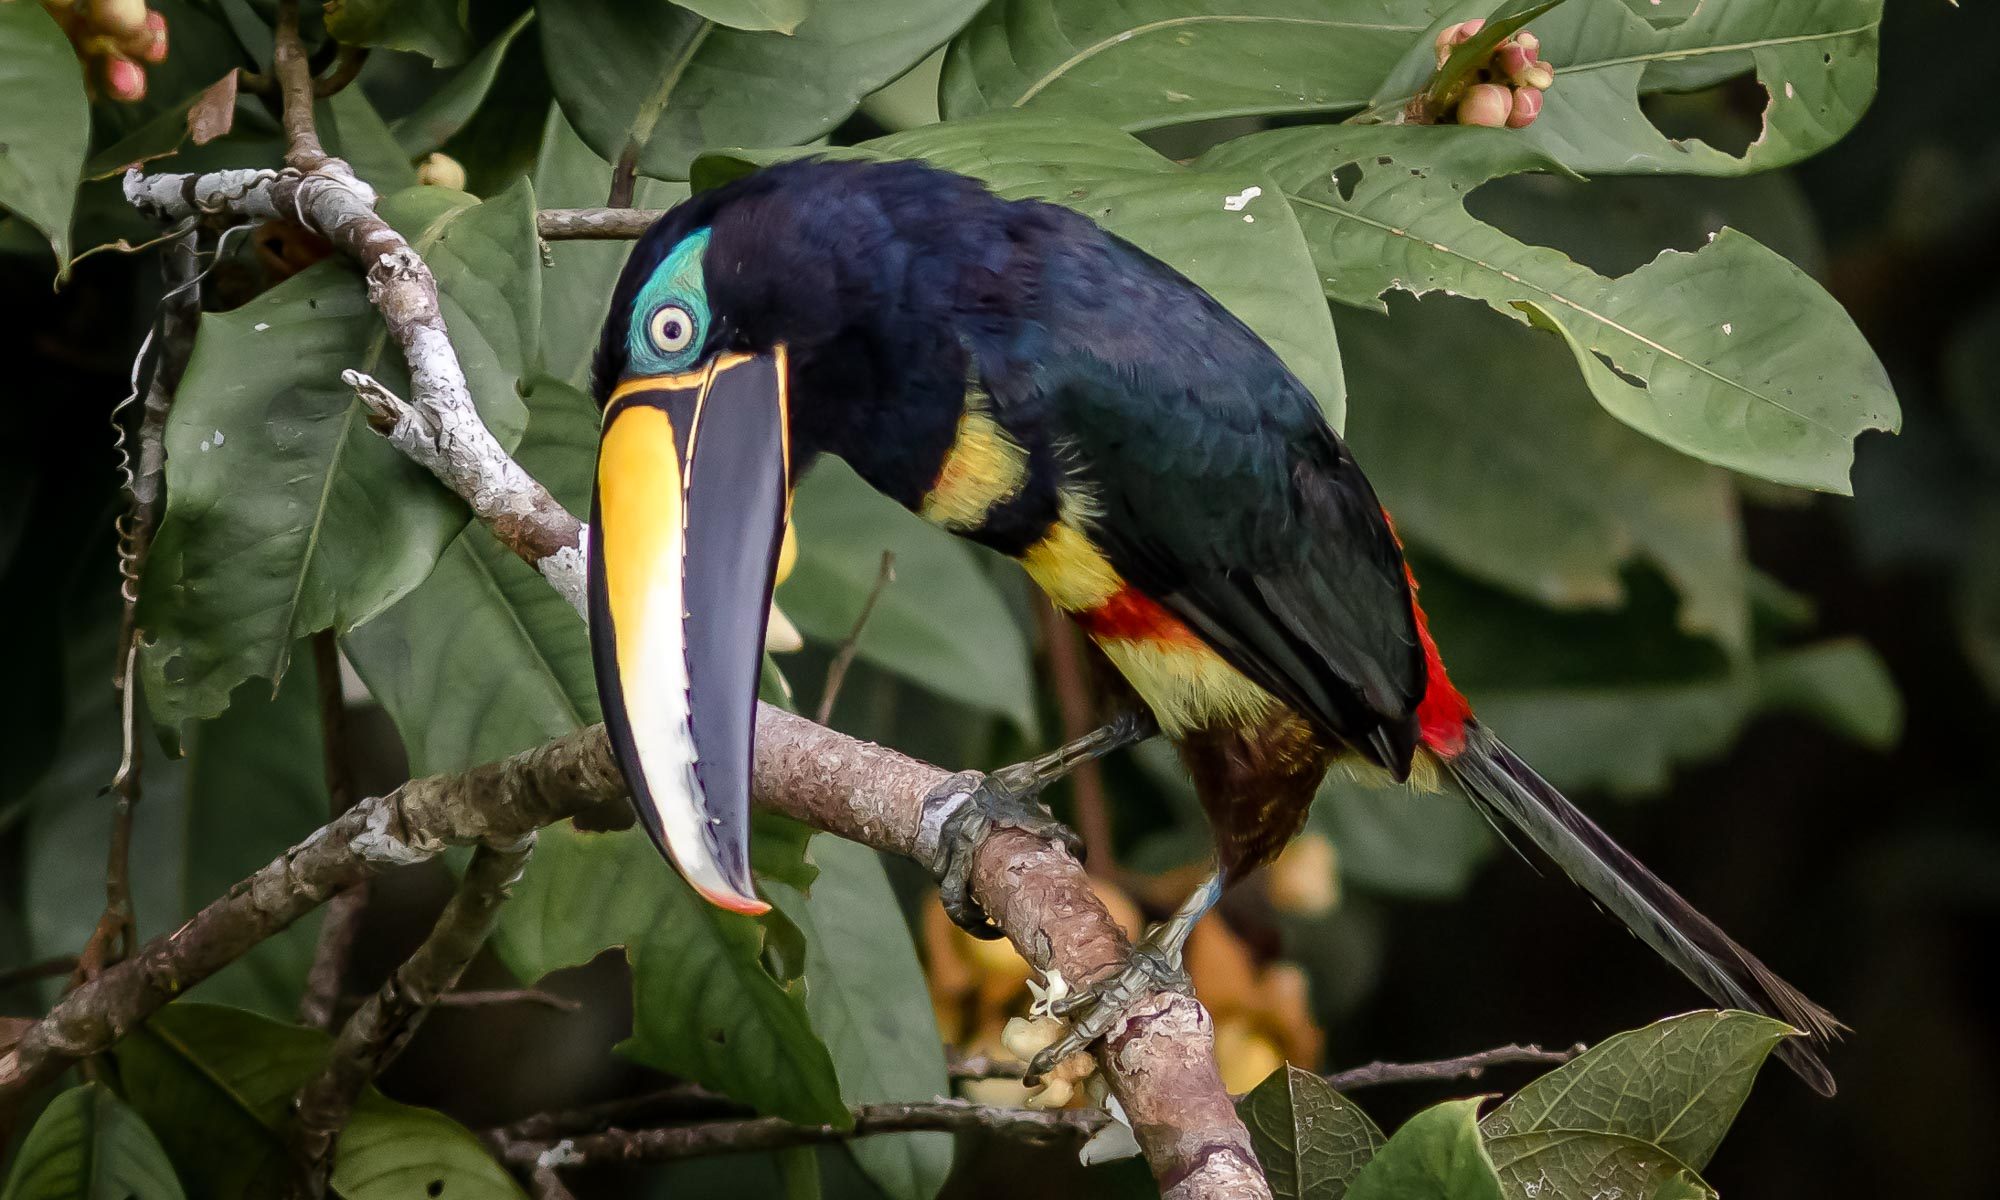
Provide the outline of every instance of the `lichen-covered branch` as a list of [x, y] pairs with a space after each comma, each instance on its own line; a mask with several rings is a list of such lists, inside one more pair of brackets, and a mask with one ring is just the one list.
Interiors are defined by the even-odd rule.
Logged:
[[608, 207], [540, 210], [537, 217], [538, 235], [545, 240], [629, 240], [638, 238], [663, 213], [659, 210]]
[[294, 1103], [294, 1135], [298, 1170], [297, 1193], [310, 1198], [325, 1196], [331, 1176], [336, 1142], [364, 1088], [408, 1045], [429, 1009], [454, 985], [492, 932], [501, 906], [529, 860], [535, 838], [531, 832], [509, 845], [482, 844], [474, 853], [455, 892], [427, 938], [341, 1028], [324, 1069], [301, 1089]]

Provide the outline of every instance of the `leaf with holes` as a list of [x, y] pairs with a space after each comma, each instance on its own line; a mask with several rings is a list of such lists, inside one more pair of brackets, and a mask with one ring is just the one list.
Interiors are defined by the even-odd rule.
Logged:
[[184, 1193], [164, 1150], [142, 1118], [101, 1083], [87, 1083], [59, 1094], [43, 1111], [20, 1144], [4, 1186], [0, 1186], [0, 1200], [183, 1200]]
[[[292, 1097], [320, 1068], [332, 1043], [326, 1034], [223, 1007], [180, 1002], [167, 1006], [116, 1044], [113, 1054], [128, 1101], [149, 1123], [196, 1195], [210, 1196], [273, 1196], [285, 1193], [292, 1169], [287, 1135]], [[338, 1143], [331, 1189], [346, 1200], [406, 1200], [416, 1194], [449, 1199], [523, 1196], [509, 1175], [470, 1132], [440, 1113], [390, 1101], [371, 1088], [364, 1093]]]
[[[423, 580], [467, 518], [462, 505], [425, 472], [371, 431], [340, 372], [360, 368], [408, 396], [408, 376], [356, 274], [342, 263], [322, 263], [231, 312], [206, 314], [166, 431], [168, 503], [142, 586], [141, 623], [151, 636], [142, 664], [156, 717], [168, 726], [221, 711], [233, 689], [247, 677], [282, 678], [295, 640], [330, 625], [346, 631], [380, 613]], [[413, 189], [384, 201], [383, 214], [425, 256], [438, 280], [445, 320], [481, 416], [505, 446], [518, 439], [524, 418], [514, 389], [538, 333], [539, 264], [531, 195], [525, 184], [484, 203], [438, 188]]]
[[1635, 1200], [1714, 1200], [1715, 1193], [1692, 1169], [1656, 1145], [1635, 1138], [1582, 1130], [1551, 1130], [1486, 1138], [1486, 1146], [1509, 1200], [1534, 1200], [1538, 1197], [1631, 1197]]
[[940, 86], [940, 107], [947, 120], [1003, 109], [1025, 109], [1044, 115], [1078, 114], [1135, 131], [1231, 116], [1306, 114], [1360, 108], [1429, 25], [1448, 8], [1446, 0], [1131, 0], [1001, 0], [988, 6], [950, 45]]
[[1480, 1129], [1490, 1139], [1539, 1131], [1580, 1130], [1620, 1135], [1656, 1145], [1696, 1171], [1707, 1164], [1748, 1095], [1760, 1066], [1781, 1041], [1795, 1033], [1781, 1021], [1748, 1012], [1711, 1010], [1686, 1014], [1618, 1035], [1527, 1085], [1486, 1117]]
[[979, 7], [978, 0], [911, 0], [893, 5], [870, 0], [820, 0], [790, 34], [720, 27], [691, 10], [651, 0], [545, 0], [537, 6], [543, 52], [558, 101], [577, 132], [599, 157], [616, 162], [632, 147], [640, 172], [660, 178], [684, 179], [695, 154], [708, 145], [797, 145], [827, 133], [853, 112], [863, 98], [900, 75], [949, 38]]
[[70, 256], [70, 223], [90, 133], [90, 117], [81, 68], [74, 50], [55, 19], [41, 5], [32, 3], [0, 3], [0, 111], [7, 114], [4, 134], [0, 136], [0, 209], [13, 212], [42, 233], [52, 246], [60, 269], [66, 271]]
[[1279, 1068], [1237, 1103], [1238, 1114], [1248, 1128], [1258, 1161], [1263, 1167], [1275, 1200], [1341, 1200], [1356, 1175], [1383, 1144], [1383, 1136], [1369, 1117], [1315, 1074], [1287, 1065]]
[[[1530, 26], [1541, 42], [1540, 57], [1557, 68], [1556, 79], [1533, 126], [1506, 134], [1578, 172], [1737, 175], [1784, 166], [1816, 153], [1843, 137], [1857, 122], [1874, 95], [1883, 0], [1802, 0], [1792, 3], [1705, 3], [1678, 24], [1657, 26], [1621, 0], [1570, 0]], [[1640, 106], [1640, 95], [1710, 86], [1753, 71], [1766, 96], [1761, 132], [1740, 157], [1693, 138], [1672, 139], [1653, 124]], [[1436, 63], [1427, 38], [1392, 71], [1373, 100], [1373, 113], [1390, 115], [1425, 84]]]
[[1297, 128], [1237, 139], [1203, 156], [1196, 165], [1209, 171], [1260, 170], [1278, 182], [1298, 212], [1328, 297], [1378, 311], [1388, 290], [1465, 295], [1561, 336], [1600, 404], [1622, 421], [1694, 457], [1782, 483], [1846, 493], [1855, 436], [1868, 429], [1897, 429], [1901, 418], [1886, 372], [1840, 305], [1800, 270], [1750, 239], [1729, 229], [1694, 254], [1669, 252], [1623, 278], [1608, 279], [1551, 250], [1526, 245], [1467, 214], [1464, 195], [1488, 179], [1549, 166], [1547, 160], [1504, 130], [1381, 126]]

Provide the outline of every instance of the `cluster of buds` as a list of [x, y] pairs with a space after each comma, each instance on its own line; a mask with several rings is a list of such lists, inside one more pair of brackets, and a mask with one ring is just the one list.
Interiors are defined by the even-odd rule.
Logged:
[[[1497, 44], [1490, 58], [1461, 81], [1445, 98], [1444, 111], [1459, 124], [1491, 127], [1524, 128], [1534, 123], [1542, 109], [1545, 91], [1554, 83], [1555, 68], [1539, 58], [1540, 40], [1524, 29]], [[1442, 68], [1454, 50], [1482, 30], [1485, 20], [1473, 19], [1448, 27], [1439, 34], [1435, 43], [1438, 67]]]
[[144, 99], [147, 89], [146, 66], [164, 62], [168, 49], [167, 23], [163, 13], [148, 9], [145, 0], [42, 0], [44, 8], [54, 16], [74, 45], [93, 89], [116, 101], [135, 102]]

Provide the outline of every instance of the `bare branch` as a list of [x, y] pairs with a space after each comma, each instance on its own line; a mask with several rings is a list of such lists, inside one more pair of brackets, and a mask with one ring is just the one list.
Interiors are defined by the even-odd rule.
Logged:
[[508, 989], [481, 989], [448, 991], [437, 997], [434, 1003], [434, 1007], [465, 1009], [517, 1005], [532, 1005], [567, 1013], [579, 1011], [584, 1005], [579, 1001], [536, 988], [512, 988]]
[[622, 1126], [666, 1124], [699, 1120], [753, 1115], [751, 1110], [723, 1096], [689, 1083], [674, 1087], [611, 1100], [575, 1109], [538, 1113], [487, 1132], [487, 1139], [503, 1144], [521, 1141], [550, 1141], [564, 1137], [599, 1132]]
[[16, 967], [0, 970], [0, 991], [20, 984], [68, 974], [76, 968], [78, 961], [77, 956], [60, 956]]
[[848, 635], [839, 646], [829, 665], [815, 719], [821, 725], [829, 721], [847, 672], [858, 652], [859, 641], [876, 606], [885, 590], [894, 580], [894, 553], [885, 549], [881, 557], [877, 578], [861, 607]]
[[341, 45], [330, 71], [315, 81], [312, 94], [317, 98], [324, 99], [332, 97], [354, 82], [368, 58], [369, 48]]
[[[317, 1028], [332, 1030], [336, 1004], [367, 903], [368, 888], [364, 881], [342, 892], [331, 900], [319, 936], [299, 1007], [299, 1021]], [[345, 703], [342, 693], [338, 645], [334, 632], [330, 629], [315, 634], [312, 640], [322, 738], [323, 773], [328, 794], [330, 818], [336, 818], [352, 806], [355, 797], [347, 760]]]
[[996, 1058], [985, 1054], [974, 1054], [960, 1057], [953, 1057], [948, 1064], [949, 1077], [955, 1080], [977, 1080], [994, 1078], [1022, 1079], [1026, 1072], [1026, 1063], [1017, 1060]]
[[1566, 1050], [1545, 1050], [1537, 1045], [1509, 1045], [1448, 1059], [1411, 1063], [1378, 1062], [1329, 1074], [1325, 1078], [1334, 1089], [1342, 1091], [1387, 1084], [1479, 1078], [1490, 1067], [1515, 1064], [1561, 1065], [1587, 1049], [1580, 1043]]
[[299, 6], [297, 0], [279, 0], [273, 35], [273, 71], [281, 101], [281, 114], [288, 147], [285, 161], [292, 169], [302, 172], [314, 171], [326, 165], [329, 158], [316, 132], [313, 110], [314, 77], [299, 35]]
[[501, 906], [529, 860], [535, 838], [531, 832], [510, 845], [483, 844], [476, 849], [453, 896], [424, 942], [342, 1027], [322, 1072], [302, 1087], [294, 1103], [294, 1133], [300, 1174], [296, 1191], [307, 1197], [324, 1196], [331, 1176], [335, 1144], [364, 1088], [408, 1045], [430, 1007], [453, 986], [490, 935]]
[[537, 216], [538, 235], [545, 240], [631, 240], [640, 237], [650, 225], [663, 215], [663, 211], [626, 208], [574, 208], [541, 210]]
[[921, 1131], [990, 1132], [1032, 1144], [1076, 1144], [1088, 1139], [1111, 1120], [1109, 1113], [1096, 1109], [1041, 1110], [981, 1105], [961, 1100], [939, 1100], [925, 1103], [885, 1103], [852, 1107], [853, 1129], [841, 1129], [831, 1125], [797, 1125], [779, 1118], [761, 1117], [638, 1130], [613, 1130], [554, 1141], [511, 1141], [504, 1144], [502, 1161], [527, 1169], [654, 1163], [721, 1153], [768, 1150], [841, 1141], [878, 1134]]

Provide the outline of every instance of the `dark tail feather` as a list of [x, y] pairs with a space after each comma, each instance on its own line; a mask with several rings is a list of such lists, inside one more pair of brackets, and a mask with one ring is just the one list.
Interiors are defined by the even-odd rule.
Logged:
[[1719, 1004], [1775, 1017], [1808, 1034], [1811, 1040], [1787, 1039], [1775, 1051], [1815, 1091], [1826, 1097], [1835, 1094], [1834, 1078], [1816, 1051], [1843, 1028], [1834, 1016], [1789, 985], [1684, 900], [1515, 755], [1497, 736], [1475, 722], [1468, 725], [1464, 750], [1444, 763], [1495, 827], [1518, 829], [1581, 887]]

